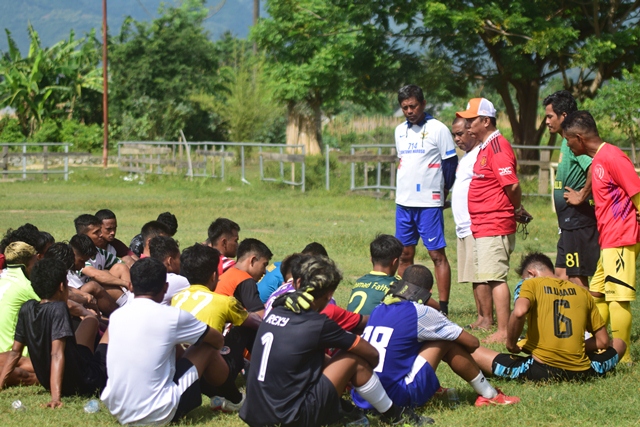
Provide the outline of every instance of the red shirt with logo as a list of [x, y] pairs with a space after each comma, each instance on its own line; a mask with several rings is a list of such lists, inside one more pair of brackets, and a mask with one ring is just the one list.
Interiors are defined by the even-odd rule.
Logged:
[[630, 159], [617, 147], [605, 142], [599, 149], [593, 159], [591, 168], [592, 178], [592, 191], [596, 208], [597, 227], [600, 234], [599, 241], [601, 248], [612, 248], [633, 245], [640, 242], [640, 228], [636, 219], [636, 209], [631, 198], [640, 192], [640, 180]]
[[473, 177], [469, 188], [468, 199], [468, 206], [471, 219], [471, 230], [474, 238], [509, 235], [516, 232], [516, 223], [514, 213], [515, 209], [504, 190], [505, 186], [515, 184], [519, 182], [516, 174], [517, 162], [512, 148], [509, 142], [498, 131], [494, 131], [481, 146], [473, 170]]

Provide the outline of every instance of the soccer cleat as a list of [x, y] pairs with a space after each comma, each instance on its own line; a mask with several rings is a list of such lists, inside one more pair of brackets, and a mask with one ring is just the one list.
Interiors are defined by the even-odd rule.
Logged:
[[238, 403], [233, 403], [227, 399], [223, 397], [219, 396], [215, 396], [211, 398], [210, 402], [210, 406], [211, 410], [216, 411], [220, 410], [221, 411], [227, 413], [239, 412], [244, 403], [246, 398], [246, 394], [242, 392], [242, 400]]
[[381, 420], [386, 423], [395, 426], [403, 426], [408, 425], [418, 427], [434, 424], [435, 422], [432, 418], [424, 416], [419, 415], [410, 408], [403, 408], [400, 416], [394, 419], [386, 416], [382, 413]]
[[513, 396], [508, 396], [503, 393], [500, 389], [496, 388], [498, 395], [492, 398], [486, 398], [482, 396], [478, 396], [475, 403], [476, 407], [490, 406], [497, 405], [508, 405], [518, 403], [520, 400], [520, 398]]

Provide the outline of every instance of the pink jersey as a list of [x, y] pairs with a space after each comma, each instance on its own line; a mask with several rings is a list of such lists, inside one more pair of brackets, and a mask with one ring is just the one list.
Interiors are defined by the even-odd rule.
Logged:
[[631, 198], [640, 192], [640, 180], [630, 159], [616, 146], [604, 143], [595, 155], [591, 166], [592, 180], [592, 191], [596, 208], [597, 227], [600, 234], [599, 241], [601, 248], [612, 248], [633, 245], [640, 242], [640, 228], [636, 219], [636, 209]]
[[474, 238], [508, 235], [516, 232], [516, 223], [514, 213], [515, 209], [504, 190], [505, 186], [519, 183], [516, 173], [517, 164], [515, 156], [510, 144], [499, 132], [495, 130], [481, 146], [473, 170], [473, 177], [470, 184], [468, 196], [468, 207], [471, 220], [471, 230]]

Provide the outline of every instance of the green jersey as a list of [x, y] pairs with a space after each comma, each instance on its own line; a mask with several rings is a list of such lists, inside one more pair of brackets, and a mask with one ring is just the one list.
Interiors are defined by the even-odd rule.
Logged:
[[389, 276], [382, 272], [372, 271], [370, 273], [358, 279], [354, 285], [349, 300], [347, 310], [356, 313], [364, 315], [368, 315], [379, 305], [389, 289], [390, 285], [400, 278]]
[[[25, 302], [29, 300], [34, 300], [41, 301], [33, 289], [30, 282], [24, 274], [22, 268], [18, 267], [7, 268], [0, 279], [0, 352], [5, 352], [10, 351], [13, 345], [16, 326], [20, 309]], [[26, 355], [26, 351], [22, 353]]]
[[564, 199], [565, 187], [568, 187], [578, 191], [584, 187], [586, 182], [586, 175], [592, 161], [590, 157], [586, 155], [576, 156], [567, 145], [566, 139], [563, 139], [561, 145], [561, 152], [557, 172], [554, 183], [554, 202], [560, 228], [568, 230], [583, 228], [583, 227], [596, 225], [596, 221], [594, 209], [593, 197], [590, 195], [587, 201], [578, 206], [569, 206]]

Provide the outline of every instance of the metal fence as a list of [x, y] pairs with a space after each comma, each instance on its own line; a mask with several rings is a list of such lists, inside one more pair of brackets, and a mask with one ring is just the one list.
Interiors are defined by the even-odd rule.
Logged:
[[[36, 174], [42, 175], [45, 180], [52, 174], [63, 174], [65, 181], [68, 180], [69, 170], [69, 156], [76, 153], [69, 153], [69, 147], [73, 144], [67, 143], [29, 143], [26, 142], [22, 143], [0, 143], [0, 147], [2, 147], [1, 164], [1, 171], [3, 180], [7, 180], [9, 175], [21, 175], [22, 179], [26, 179], [27, 175]], [[42, 168], [38, 168], [28, 167], [28, 159], [38, 160], [36, 158], [42, 158]], [[51, 160], [55, 158], [62, 158], [62, 170], [52, 169]], [[50, 147], [63, 147], [63, 152], [50, 151]], [[10, 160], [12, 158], [19, 160], [19, 166], [12, 166]], [[35, 149], [37, 151], [30, 151]]]
[[[239, 152], [241, 172], [241, 181], [246, 184], [251, 184], [246, 178], [246, 163], [247, 151], [258, 147], [260, 180], [270, 182], [279, 182], [289, 185], [298, 186], [305, 192], [305, 145], [270, 144], [249, 142], [173, 142], [163, 141], [153, 142], [131, 141], [118, 142], [118, 165], [120, 170], [134, 174], [182, 174], [191, 178], [196, 177], [225, 178], [225, 163], [227, 159], [235, 157]], [[279, 176], [267, 176], [265, 162], [274, 161], [279, 164]], [[291, 179], [285, 178], [285, 163], [291, 163]], [[300, 164], [300, 178], [296, 179], [296, 164]]]

